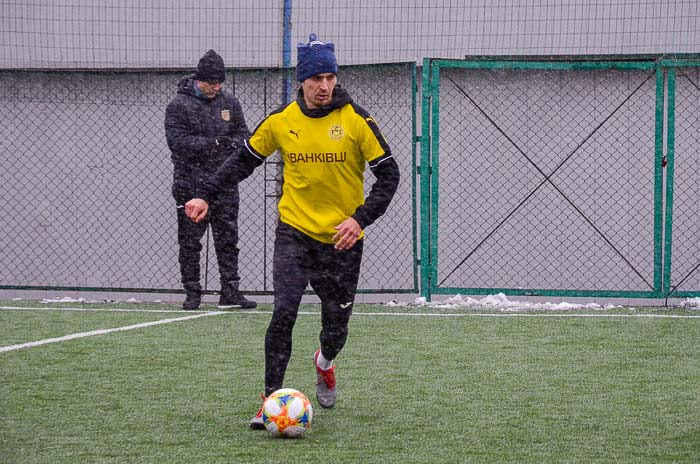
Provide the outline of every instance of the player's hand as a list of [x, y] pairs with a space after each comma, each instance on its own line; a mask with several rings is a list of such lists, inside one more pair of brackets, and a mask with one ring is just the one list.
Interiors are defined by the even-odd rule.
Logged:
[[198, 223], [206, 217], [208, 210], [208, 203], [202, 199], [196, 198], [185, 203], [185, 213], [193, 222]]
[[338, 225], [333, 228], [338, 231], [334, 236], [333, 240], [335, 243], [335, 249], [340, 250], [348, 250], [356, 243], [362, 231], [362, 229], [355, 219], [350, 216]]

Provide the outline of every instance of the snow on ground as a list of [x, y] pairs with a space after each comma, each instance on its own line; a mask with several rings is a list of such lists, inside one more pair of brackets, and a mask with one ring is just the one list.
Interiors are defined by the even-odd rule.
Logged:
[[[107, 298], [101, 299], [91, 299], [93, 300], [82, 298], [60, 297], [62, 298], [45, 298], [40, 300], [40, 303], [44, 304], [59, 303], [82, 303], [86, 304], [105, 303], [143, 303], [134, 297], [124, 300], [111, 299]], [[148, 302], [151, 303], [164, 303], [161, 299]], [[13, 300], [17, 301], [22, 300], [21, 298], [14, 298]]]
[[[45, 298], [39, 301], [43, 304], [60, 303], [84, 303], [88, 304], [101, 303], [114, 303], [119, 301], [112, 299], [106, 299], [90, 300], [83, 298], [60, 297], [62, 298]], [[139, 301], [131, 297], [131, 299], [124, 301], [130, 303], [136, 303]]]
[[[443, 301], [437, 301], [427, 302], [425, 297], [418, 297], [412, 302], [403, 302], [392, 300], [381, 305], [389, 307], [421, 307], [445, 309], [469, 308], [474, 309], [502, 309], [506, 311], [543, 310], [579, 310], [583, 309], [596, 310], [608, 310], [614, 308], [621, 308], [622, 306], [610, 304], [586, 303], [572, 303], [566, 302], [554, 303], [548, 302], [540, 303], [511, 300], [503, 293], [488, 295], [480, 299], [469, 297], [465, 297], [459, 294], [448, 298]], [[61, 297], [63, 298], [44, 298], [40, 302], [44, 304], [59, 303], [114, 303], [119, 301], [111, 299], [90, 300], [82, 298]], [[688, 309], [700, 309], [700, 297], [686, 299], [680, 303], [680, 307]], [[125, 303], [140, 303], [136, 298], [129, 298]], [[23, 300], [20, 298], [13, 298], [13, 301]], [[156, 304], [163, 301], [155, 300]]]
[[387, 306], [415, 306], [446, 309], [468, 308], [477, 309], [502, 309], [506, 311], [541, 310], [574, 310], [581, 309], [604, 310], [622, 307], [610, 304], [603, 305], [596, 303], [579, 304], [566, 302], [556, 303], [544, 302], [546, 303], [534, 303], [519, 301], [511, 301], [504, 293], [492, 294], [479, 299], [457, 295], [440, 302], [434, 301], [428, 303], [424, 297], [416, 298], [412, 303], [398, 302], [394, 300], [384, 304]]
[[[574, 303], [564, 302], [556, 303], [546, 302], [542, 303], [511, 300], [504, 293], [492, 294], [479, 299], [457, 295], [448, 298], [443, 301], [437, 301], [427, 302], [424, 297], [418, 297], [412, 302], [401, 302], [394, 300], [384, 303], [384, 306], [421, 307], [448, 309], [501, 309], [505, 311], [550, 310], [579, 310], [583, 309], [594, 310], [607, 310], [615, 308], [622, 308], [623, 306], [611, 304], [587, 303]], [[679, 304], [681, 308], [700, 309], [700, 298], [688, 298]]]

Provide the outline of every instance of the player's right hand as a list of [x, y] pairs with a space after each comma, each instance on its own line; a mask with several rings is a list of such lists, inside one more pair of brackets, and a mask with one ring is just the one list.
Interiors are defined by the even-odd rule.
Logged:
[[185, 203], [185, 213], [193, 222], [198, 223], [206, 217], [208, 210], [208, 203], [202, 199], [196, 198]]

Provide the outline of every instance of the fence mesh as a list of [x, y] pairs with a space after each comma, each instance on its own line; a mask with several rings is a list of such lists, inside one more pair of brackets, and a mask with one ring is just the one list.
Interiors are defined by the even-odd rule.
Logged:
[[[456, 59], [489, 55], [507, 59], [537, 55], [556, 61], [565, 55], [622, 55], [628, 59], [697, 53], [700, 48], [700, 1], [653, 2], [636, 0], [416, 1], [407, 0], [326, 2], [311, 0], [172, 1], [128, 2], [11, 0], [0, 3], [0, 73], [4, 168], [0, 175], [0, 192], [8, 199], [0, 209], [9, 220], [0, 225], [0, 287], [26, 286], [159, 290], [179, 288], [174, 205], [169, 195], [171, 169], [163, 132], [163, 111], [181, 77], [194, 67], [204, 51], [213, 47], [223, 56], [230, 73], [225, 85], [239, 97], [251, 128], [295, 92], [287, 79], [296, 63], [295, 45], [313, 32], [335, 44], [343, 85], [375, 117], [398, 158], [403, 174], [400, 190], [386, 217], [369, 229], [360, 291], [416, 290], [414, 150], [415, 64], [431, 58]], [[527, 288], [620, 291], [658, 295], [660, 266], [667, 286], [678, 295], [696, 295], [700, 287], [698, 187], [698, 67], [677, 68], [674, 195], [665, 198], [653, 168], [661, 136], [655, 131], [654, 77], [643, 70], [447, 69], [440, 85], [439, 157], [434, 187], [439, 207], [431, 231], [438, 256], [421, 256], [420, 267], [436, 272], [432, 284], [439, 291]], [[241, 287], [251, 292], [270, 292], [272, 244], [279, 180], [279, 160], [272, 158], [241, 185]], [[202, 259], [207, 289], [218, 289], [218, 268], [210, 239]], [[660, 251], [662, 221], [672, 224], [673, 244]], [[429, 192], [420, 191], [423, 210], [431, 212]], [[669, 199], [674, 208], [671, 218], [659, 214]], [[431, 166], [421, 166], [421, 178], [429, 178]], [[421, 135], [423, 144], [432, 143], [430, 130]]]
[[[208, 0], [200, 2], [185, 0], [151, 0], [147, 2], [108, 2], [93, 0], [36, 1], [32, 0], [5, 0], [0, 5], [0, 68], [123, 68], [190, 67], [208, 47], [218, 49], [229, 66], [253, 68], [279, 67], [284, 65], [285, 33], [290, 37], [287, 46], [292, 48], [312, 31], [336, 43], [339, 62], [344, 65], [395, 62], [421, 62], [424, 57], [462, 58], [466, 55], [536, 55], [695, 53], [700, 45], [700, 3], [695, 0], [650, 1], [646, 0], [474, 0], [470, 1], [440, 0], [417, 2], [410, 0], [350, 0], [335, 2], [315, 0]], [[290, 53], [291, 66], [296, 64], [296, 53]]]
[[[0, 140], [0, 148], [6, 155], [6, 167], [0, 174], [4, 197], [14, 199], [0, 207], [2, 213], [13, 218], [0, 224], [3, 252], [0, 258], [0, 284], [5, 285], [126, 289], [180, 289], [177, 252], [175, 203], [170, 194], [172, 167], [163, 129], [164, 110], [183, 74], [178, 72], [99, 73], [15, 72], [0, 72], [0, 84], [7, 90], [0, 99], [8, 136]], [[412, 101], [414, 65], [399, 65], [341, 68], [339, 79], [353, 97], [373, 115], [387, 138], [405, 176], [394, 201], [385, 217], [369, 228], [360, 289], [414, 289], [411, 170], [414, 120]], [[279, 176], [278, 158], [273, 158], [241, 184], [240, 235], [240, 261], [241, 289], [252, 292], [271, 291], [271, 261]], [[252, 128], [281, 104], [284, 86], [283, 71], [252, 70], [231, 72], [225, 84], [240, 99], [248, 125]], [[206, 251], [201, 254], [207, 289], [218, 289], [218, 269], [211, 240], [205, 240]], [[367, 187], [375, 180], [367, 170]]]
[[622, 290], [648, 292], [655, 290], [655, 157], [656, 79], [652, 70], [447, 69], [440, 70], [439, 113], [439, 191], [432, 193], [439, 198], [433, 239], [437, 241], [436, 287], [491, 291], [498, 289], [594, 290], [599, 291]]

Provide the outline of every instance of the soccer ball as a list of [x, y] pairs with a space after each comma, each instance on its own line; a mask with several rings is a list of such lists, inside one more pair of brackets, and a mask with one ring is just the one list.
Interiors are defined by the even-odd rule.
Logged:
[[274, 435], [289, 438], [300, 437], [310, 428], [313, 415], [313, 409], [311, 404], [307, 397], [302, 393], [294, 389], [288, 388], [284, 388], [276, 391], [268, 396], [263, 405], [262, 416], [265, 427], [269, 431]]

